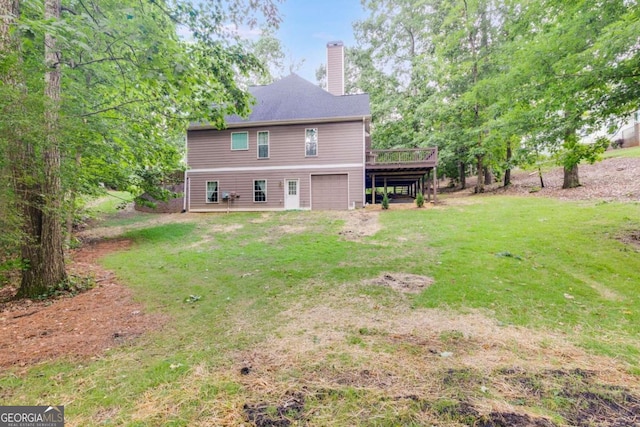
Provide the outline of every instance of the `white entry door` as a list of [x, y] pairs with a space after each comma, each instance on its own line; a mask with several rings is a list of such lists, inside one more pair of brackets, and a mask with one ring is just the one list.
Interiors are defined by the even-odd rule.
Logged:
[[300, 207], [299, 184], [299, 180], [295, 179], [286, 179], [285, 182], [285, 209], [288, 210], [295, 209], [299, 209]]

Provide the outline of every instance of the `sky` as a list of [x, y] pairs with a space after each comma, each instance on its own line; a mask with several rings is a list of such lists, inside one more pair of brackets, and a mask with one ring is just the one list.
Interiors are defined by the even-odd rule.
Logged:
[[282, 43], [287, 57], [287, 65], [291, 62], [290, 57], [298, 63], [301, 59], [305, 60], [302, 66], [296, 73], [310, 82], [316, 83], [315, 71], [320, 65], [326, 62], [326, 44], [330, 41], [343, 41], [346, 48], [355, 45], [352, 22], [364, 19], [366, 15], [359, 0], [285, 0], [279, 6], [282, 21], [276, 34]]

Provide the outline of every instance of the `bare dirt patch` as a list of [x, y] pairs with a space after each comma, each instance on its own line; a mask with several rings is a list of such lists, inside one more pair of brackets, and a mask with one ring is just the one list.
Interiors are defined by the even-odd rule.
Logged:
[[379, 221], [379, 212], [370, 210], [354, 210], [356, 211], [336, 212], [332, 212], [333, 216], [344, 220], [345, 224], [339, 234], [348, 240], [357, 241], [361, 240], [362, 238], [375, 235], [381, 228]]
[[417, 275], [401, 273], [384, 273], [377, 278], [368, 281], [365, 283], [372, 285], [389, 287], [396, 291], [406, 293], [414, 293], [416, 294], [421, 292], [433, 284], [434, 280], [429, 277]]
[[624, 243], [628, 245], [630, 245], [636, 248], [636, 250], [640, 250], [640, 230], [636, 230], [627, 233], [624, 235], [619, 237], [619, 240]]
[[[573, 189], [562, 189], [563, 179], [563, 169], [557, 167], [543, 173], [544, 189], [541, 186], [537, 171], [515, 171], [512, 176], [512, 185], [507, 188], [502, 187], [501, 182], [486, 187], [486, 194], [499, 194], [556, 198], [564, 200], [595, 200], [629, 202], [640, 202], [640, 181], [637, 174], [640, 169], [640, 158], [611, 158], [603, 160], [592, 165], [579, 165], [579, 171], [581, 186]], [[457, 194], [467, 195], [472, 192], [476, 177], [470, 177], [467, 181], [467, 189], [457, 192], [447, 194], [447, 198], [453, 197]]]
[[301, 419], [304, 412], [304, 394], [300, 393], [293, 393], [291, 396], [287, 396], [282, 403], [273, 404], [262, 402], [255, 404], [245, 404], [243, 408], [248, 421], [252, 422], [257, 427], [283, 427], [291, 425], [296, 420]]
[[96, 265], [97, 259], [111, 252], [128, 248], [130, 244], [127, 240], [99, 242], [85, 245], [82, 249], [73, 252], [71, 258], [70, 273], [83, 277], [92, 276], [97, 284], [94, 288], [75, 296], [67, 296], [52, 300], [39, 301], [29, 300], [9, 301], [0, 304], [0, 367], [25, 366], [62, 357], [85, 358], [96, 356], [110, 348], [131, 341], [145, 332], [159, 327], [165, 320], [159, 316], [145, 314], [141, 305], [134, 302], [130, 291], [116, 281], [114, 274]]
[[76, 237], [83, 242], [90, 242], [102, 239], [116, 238], [129, 231], [155, 226], [178, 223], [190, 222], [194, 221], [203, 214], [193, 213], [179, 213], [169, 214], [141, 213], [136, 211], [129, 205], [126, 209], [118, 213], [117, 218], [122, 220], [136, 216], [144, 216], [147, 218], [136, 223], [120, 226], [110, 226], [106, 227], [98, 225], [94, 226], [91, 224], [86, 228], [76, 233]]
[[[532, 408], [545, 408], [549, 401], [564, 405], [554, 410], [572, 425], [636, 426], [639, 419], [637, 403], [640, 393], [640, 380], [627, 372], [627, 367], [622, 361], [592, 354], [572, 344], [565, 333], [536, 330], [501, 324], [480, 310], [458, 313], [437, 309], [412, 309], [406, 297], [399, 293], [385, 301], [362, 294], [355, 296], [347, 284], [322, 297], [322, 302], [303, 301], [279, 315], [282, 326], [277, 332], [259, 345], [236, 355], [237, 381], [243, 384], [254, 399], [273, 401], [273, 397], [294, 391], [305, 395], [305, 415], [317, 416], [318, 407], [335, 404], [335, 399], [350, 390], [358, 390], [358, 400], [363, 418], [385, 406], [394, 411], [409, 411], [425, 425], [526, 426], [549, 427], [559, 425]], [[270, 410], [273, 415], [280, 403], [275, 402]], [[245, 413], [245, 420], [258, 424]]]

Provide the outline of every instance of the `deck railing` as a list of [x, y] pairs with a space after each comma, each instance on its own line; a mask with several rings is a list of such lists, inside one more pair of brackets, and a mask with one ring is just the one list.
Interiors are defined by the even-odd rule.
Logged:
[[403, 149], [381, 150], [373, 150], [367, 151], [366, 161], [367, 165], [421, 164], [434, 162], [434, 165], [437, 161], [437, 148], [417, 148], [415, 149]]

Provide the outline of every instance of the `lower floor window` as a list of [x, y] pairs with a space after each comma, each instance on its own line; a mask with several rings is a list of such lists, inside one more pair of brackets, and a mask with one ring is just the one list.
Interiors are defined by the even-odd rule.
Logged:
[[207, 181], [206, 186], [206, 201], [209, 203], [217, 203], [218, 201], [218, 182], [216, 181]]
[[266, 180], [255, 180], [254, 183], [254, 202], [266, 202], [267, 200], [266, 195], [267, 187]]

